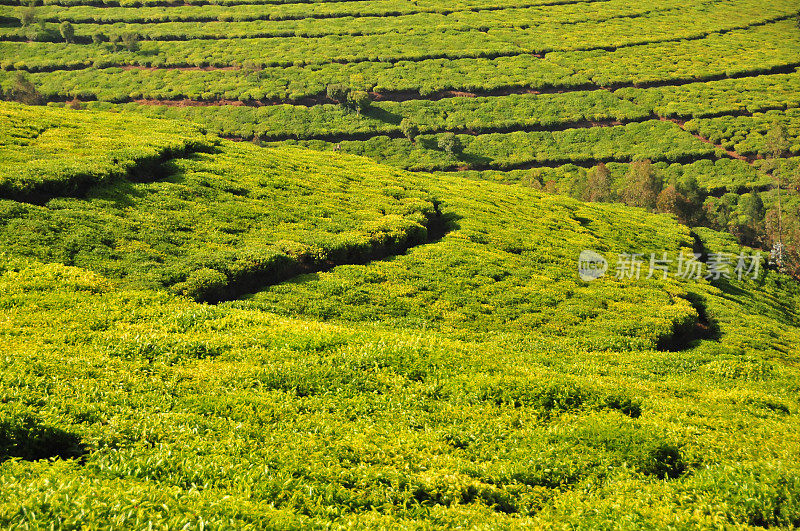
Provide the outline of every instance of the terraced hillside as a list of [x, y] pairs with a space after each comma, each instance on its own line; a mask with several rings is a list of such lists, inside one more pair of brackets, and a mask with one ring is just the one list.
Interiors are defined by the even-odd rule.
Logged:
[[[0, 522], [3, 527], [261, 528], [338, 527], [652, 527], [800, 525], [796, 346], [800, 341], [797, 282], [769, 268], [722, 276], [678, 276], [677, 263], [654, 275], [612, 274], [591, 283], [576, 278], [577, 255], [593, 248], [611, 259], [621, 253], [699, 253], [707, 269], [720, 253], [748, 253], [727, 236], [704, 228], [692, 231], [672, 218], [621, 205], [586, 203], [521, 186], [455, 176], [405, 172], [346, 154], [324, 154], [287, 146], [265, 148], [222, 140], [189, 125], [114, 114], [2, 104], [0, 212]], [[86, 156], [102, 146], [105, 158]]]
[[[769, 250], [779, 243], [785, 247], [785, 268], [800, 276], [800, 222], [797, 211], [800, 176], [797, 161], [761, 163], [763, 158], [790, 158], [800, 155], [798, 100], [800, 84], [800, 9], [795, 0], [680, 0], [633, 2], [626, 0], [460, 0], [301, 1], [245, 0], [172, 2], [165, 0], [46, 0], [42, 3], [7, 0], [0, 8], [0, 86], [8, 99], [190, 120], [225, 138], [298, 144], [318, 150], [349, 152], [412, 171], [470, 172], [471, 177], [525, 183], [582, 199], [601, 198], [659, 210], [656, 199], [640, 204], [626, 200], [624, 190], [636, 187], [625, 176], [638, 170], [623, 165], [613, 169], [611, 193], [586, 192], [587, 168], [649, 160], [655, 165], [655, 194], [666, 193], [660, 211], [674, 213], [684, 222], [730, 232], [742, 243]], [[703, 213], [690, 219], [675, 204], [692, 203], [684, 209]], [[680, 181], [686, 174], [697, 175], [697, 184]], [[766, 138], [777, 127], [779, 142]]]
[[[800, 438], [797, 353], [800, 327], [800, 5], [789, 0], [0, 0], [0, 100], [0, 131], [0, 527], [21, 528], [630, 528], [800, 527]], [[589, 283], [576, 274], [581, 251], [593, 250], [608, 259], [606, 276]], [[743, 266], [752, 255], [764, 258], [755, 272]]]

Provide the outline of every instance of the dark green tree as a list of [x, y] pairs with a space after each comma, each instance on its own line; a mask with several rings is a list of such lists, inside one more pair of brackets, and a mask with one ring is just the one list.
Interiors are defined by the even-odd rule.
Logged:
[[734, 231], [743, 244], [754, 246], [757, 245], [763, 241], [765, 232], [765, 220], [766, 210], [760, 194], [756, 189], [750, 193], [742, 195], [739, 201], [739, 216]]
[[681, 222], [689, 226], [703, 225], [707, 223], [703, 206], [707, 193], [703, 191], [694, 175], [686, 175], [678, 179], [675, 185], [676, 191], [678, 195], [678, 201], [676, 215]]
[[722, 231], [728, 231], [733, 222], [739, 199], [739, 195], [729, 192], [718, 198], [711, 196], [706, 199], [703, 204], [703, 215], [710, 227]]
[[350, 92], [349, 88], [340, 84], [328, 85], [326, 89], [326, 94], [328, 99], [334, 102], [342, 105], [346, 105], [348, 101], [348, 97]]
[[62, 37], [66, 43], [70, 43], [74, 42], [75, 32], [73, 25], [69, 21], [65, 21], [61, 23], [59, 29]]
[[355, 109], [358, 114], [360, 114], [369, 108], [371, 101], [370, 95], [364, 91], [353, 91], [348, 95], [348, 99], [351, 106]]
[[419, 135], [419, 127], [413, 122], [407, 118], [403, 118], [400, 123], [400, 128], [402, 133], [409, 141], [414, 142], [416, 137]]
[[462, 152], [462, 146], [458, 137], [453, 132], [448, 132], [439, 136], [437, 143], [438, 148], [446, 152], [450, 157], [454, 157], [458, 155]]

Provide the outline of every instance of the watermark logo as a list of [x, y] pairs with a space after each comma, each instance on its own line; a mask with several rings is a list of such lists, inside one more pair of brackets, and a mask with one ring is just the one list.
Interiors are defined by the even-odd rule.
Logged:
[[603, 256], [596, 252], [591, 250], [584, 250], [579, 254], [578, 271], [580, 279], [586, 282], [590, 282], [603, 277], [606, 273], [608, 269], [608, 262]]
[[[653, 278], [665, 280], [670, 277], [688, 280], [715, 280], [736, 278], [741, 281], [745, 278], [758, 279], [761, 268], [762, 257], [759, 253], [748, 255], [742, 252], [738, 255], [730, 253], [710, 253], [704, 261], [699, 253], [686, 254], [682, 251], [676, 256], [670, 256], [667, 252], [655, 253], [619, 253], [612, 274], [618, 280], [628, 279]], [[587, 283], [604, 277], [609, 269], [609, 264], [603, 256], [593, 250], [584, 250], [579, 254], [578, 271], [580, 279]]]

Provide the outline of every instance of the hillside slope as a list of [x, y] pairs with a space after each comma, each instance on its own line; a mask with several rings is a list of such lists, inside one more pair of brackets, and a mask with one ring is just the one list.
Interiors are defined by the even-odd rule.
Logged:
[[[715, 253], [751, 253], [719, 233], [680, 226], [673, 218], [619, 205], [589, 204], [519, 186], [391, 169], [356, 156], [237, 144], [195, 132], [201, 151], [173, 150], [143, 174], [117, 171], [79, 191], [66, 182], [60, 194], [27, 203], [0, 190], [0, 360], [0, 526], [222, 528], [523, 526], [576, 528], [800, 525], [800, 432], [796, 348], [800, 341], [800, 291], [795, 282], [766, 268], [742, 278], [698, 279], [663, 277], [615, 278], [619, 254], [700, 253], [707, 267]], [[65, 113], [72, 132], [104, 128], [112, 115], [2, 104], [2, 113], [25, 113], [57, 134]], [[587, 283], [577, 277], [578, 255], [594, 249], [610, 261], [607, 276]], [[45, 156], [18, 142], [19, 158], [8, 164], [19, 173]], [[63, 154], [80, 149], [89, 139], [64, 133]], [[24, 136], [25, 127], [12, 122], [2, 140]], [[180, 126], [162, 121], [159, 133]]]
[[[673, 214], [689, 227], [706, 226], [734, 235], [739, 243], [769, 251], [780, 245], [782, 267], [800, 279], [800, 139], [800, 10], [796, 0], [407, 0], [44, 0], [6, 0], [0, 7], [0, 99], [191, 121], [222, 137], [356, 154], [409, 171], [439, 172], [523, 184], [589, 201], [613, 201]], [[654, 163], [648, 167], [651, 194], [636, 193], [643, 159]], [[607, 181], [610, 169], [614, 186], [592, 186]]]

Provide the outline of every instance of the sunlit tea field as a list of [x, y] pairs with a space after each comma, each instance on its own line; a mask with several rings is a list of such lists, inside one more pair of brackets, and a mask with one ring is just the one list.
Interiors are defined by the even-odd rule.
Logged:
[[800, 527], [800, 402], [800, 5], [794, 0], [455, 0], [187, 0], [0, 0], [0, 108], [0, 527], [18, 529], [515, 528], [614, 529]]

